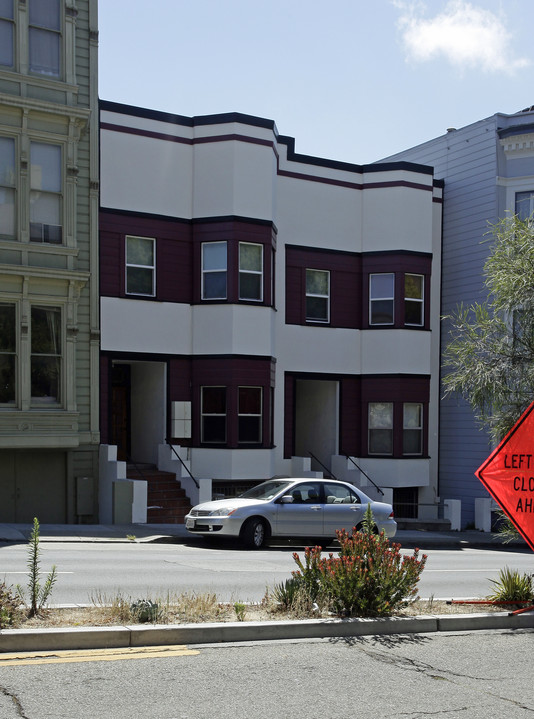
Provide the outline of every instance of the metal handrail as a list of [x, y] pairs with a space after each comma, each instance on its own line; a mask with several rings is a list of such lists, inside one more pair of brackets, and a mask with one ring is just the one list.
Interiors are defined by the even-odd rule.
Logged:
[[338, 479], [333, 473], [330, 468], [329, 468], [320, 461], [312, 452], [308, 450], [308, 454], [317, 462], [321, 465], [321, 466], [334, 480], [339, 481]]
[[198, 482], [192, 474], [187, 466], [183, 461], [182, 459], [176, 451], [174, 447], [171, 443], [168, 438], [166, 438], [166, 442], [171, 448], [171, 449], [174, 453], [180, 462], [182, 466], [186, 471], [195, 484], [198, 490], [200, 486]]
[[348, 455], [345, 455], [347, 459], [353, 463], [356, 467], [368, 480], [375, 488], [378, 492], [384, 496], [384, 492], [383, 491], [367, 474], [354, 460], [353, 458]]

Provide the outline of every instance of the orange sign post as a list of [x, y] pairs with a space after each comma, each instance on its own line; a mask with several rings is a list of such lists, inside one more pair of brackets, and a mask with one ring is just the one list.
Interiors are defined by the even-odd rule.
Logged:
[[475, 473], [491, 495], [500, 506], [532, 549], [534, 550], [534, 401], [499, 445]]

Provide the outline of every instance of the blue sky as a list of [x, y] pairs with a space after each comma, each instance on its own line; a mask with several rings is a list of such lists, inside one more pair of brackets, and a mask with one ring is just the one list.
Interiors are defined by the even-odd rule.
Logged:
[[534, 66], [534, 1], [526, 0], [340, 0], [164, 0], [150, 6], [140, 0], [99, 0], [99, 90], [100, 98], [189, 116], [236, 111], [274, 120], [280, 134], [294, 136], [296, 152], [361, 164], [371, 162], [445, 133], [448, 126], [458, 128], [498, 112], [512, 113], [534, 104], [533, 70]]

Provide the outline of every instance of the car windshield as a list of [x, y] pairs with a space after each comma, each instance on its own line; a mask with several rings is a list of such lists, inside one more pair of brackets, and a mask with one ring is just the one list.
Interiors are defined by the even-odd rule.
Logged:
[[287, 487], [291, 484], [291, 480], [269, 480], [258, 485], [252, 488], [240, 495], [241, 498], [248, 498], [269, 501], [283, 489]]

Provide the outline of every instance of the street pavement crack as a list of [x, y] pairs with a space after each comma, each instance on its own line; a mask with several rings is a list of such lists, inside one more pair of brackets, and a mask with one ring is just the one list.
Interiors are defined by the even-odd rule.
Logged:
[[20, 719], [29, 719], [29, 717], [25, 714], [21, 703], [17, 695], [4, 687], [0, 687], [0, 692], [7, 698], [11, 700], [16, 710], [17, 714]]

